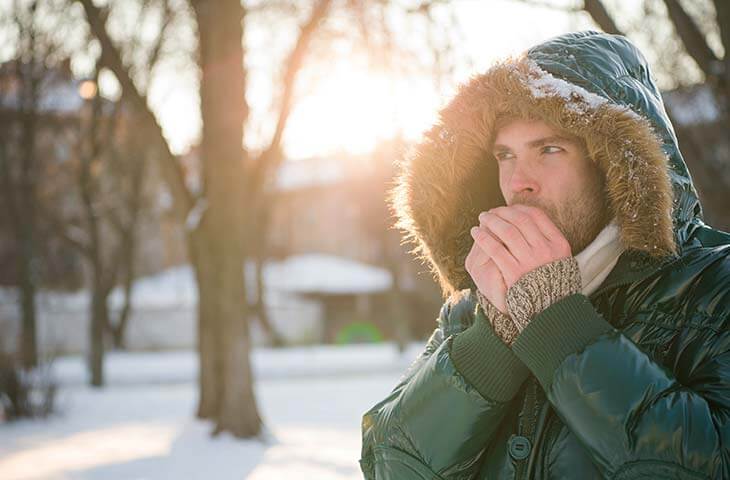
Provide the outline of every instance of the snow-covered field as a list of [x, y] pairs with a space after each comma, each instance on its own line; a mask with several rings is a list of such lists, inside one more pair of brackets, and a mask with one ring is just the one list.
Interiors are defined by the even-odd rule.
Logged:
[[193, 419], [197, 396], [193, 353], [112, 354], [107, 363], [108, 388], [93, 391], [82, 384], [83, 370], [80, 358], [63, 358], [56, 366], [62, 388], [59, 397], [60, 413], [49, 419], [17, 422], [0, 426], [0, 477], [4, 480], [68, 479], [121, 480], [176, 479], [249, 479], [253, 480], [292, 479], [362, 479], [357, 461], [360, 453], [360, 420], [363, 413], [387, 394], [419, 351], [416, 344], [400, 355], [392, 344], [348, 347], [319, 347], [276, 350], [259, 349], [254, 354], [254, 368], [257, 373], [256, 393], [260, 411], [267, 428], [264, 440], [238, 440], [227, 434], [210, 438], [211, 423]]

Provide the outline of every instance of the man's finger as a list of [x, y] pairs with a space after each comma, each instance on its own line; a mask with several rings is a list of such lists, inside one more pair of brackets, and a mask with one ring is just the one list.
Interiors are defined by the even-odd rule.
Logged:
[[523, 260], [531, 257], [531, 248], [524, 237], [520, 229], [515, 225], [490, 212], [483, 212], [479, 217], [480, 221], [480, 225], [487, 228], [487, 232], [493, 232], [496, 236], [507, 248], [514, 257], [519, 260]]
[[506, 246], [492, 236], [487, 232], [485, 227], [473, 227], [470, 232], [472, 236], [478, 244], [491, 258], [497, 266], [505, 279], [505, 283], [510, 285], [514, 282], [518, 263], [514, 256], [510, 253]]
[[465, 260], [465, 267], [469, 270], [470, 268], [483, 266], [488, 263], [492, 259], [489, 253], [485, 251], [483, 247], [474, 239], [474, 242]]
[[549, 239], [545, 236], [536, 223], [532, 216], [525, 212], [515, 208], [509, 207], [498, 207], [490, 210], [493, 214], [516, 226], [521, 232], [526, 242], [533, 248], [539, 248], [545, 245]]
[[479, 245], [475, 240], [474, 243], [465, 260], [465, 266], [468, 268], [480, 266], [486, 264], [490, 260], [490, 256]]
[[511, 206], [531, 216], [548, 241], [553, 242], [557, 239], [564, 239], [564, 235], [557, 227], [547, 214], [539, 208], [520, 204], [516, 204]]

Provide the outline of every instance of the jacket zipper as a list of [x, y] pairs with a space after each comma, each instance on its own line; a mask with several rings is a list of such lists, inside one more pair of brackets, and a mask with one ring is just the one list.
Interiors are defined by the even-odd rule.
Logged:
[[527, 386], [523, 404], [523, 415], [518, 428], [519, 434], [527, 438], [530, 443], [531, 449], [528, 457], [518, 461], [515, 474], [515, 480], [522, 479], [526, 474], [526, 470], [529, 458], [532, 456], [535, 447], [534, 442], [534, 436], [539, 410], [538, 386], [534, 377], [530, 377], [529, 385]]

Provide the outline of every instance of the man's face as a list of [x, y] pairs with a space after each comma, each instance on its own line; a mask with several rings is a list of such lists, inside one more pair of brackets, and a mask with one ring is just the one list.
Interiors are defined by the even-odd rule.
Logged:
[[604, 190], [604, 182], [600, 172], [587, 156], [579, 141], [562, 135], [543, 121], [514, 120], [504, 125], [497, 131], [492, 152], [499, 166], [499, 184], [507, 205], [520, 204], [535, 206], [542, 209], [562, 232], [570, 244], [573, 256], [583, 250], [598, 234], [611, 218]]

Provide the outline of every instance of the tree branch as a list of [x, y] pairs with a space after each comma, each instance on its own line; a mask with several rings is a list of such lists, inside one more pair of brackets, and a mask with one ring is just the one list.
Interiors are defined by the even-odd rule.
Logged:
[[312, 39], [319, 26], [320, 22], [324, 19], [331, 4], [331, 0], [319, 0], [314, 6], [308, 20], [300, 27], [300, 34], [294, 47], [287, 60], [283, 80], [283, 92], [275, 131], [269, 145], [262, 154], [258, 156], [249, 178], [249, 191], [254, 195], [261, 188], [268, 173], [275, 170], [282, 160], [281, 147], [281, 142], [291, 109], [296, 77], [300, 70]]
[[[723, 60], [724, 67], [723, 71], [724, 83], [724, 89], [727, 93], [730, 89], [730, 4], [725, 0], [714, 0], [714, 2], [716, 13], [716, 18], [720, 31], [721, 39], [725, 52]], [[728, 109], [727, 98], [726, 98], [725, 108]]]
[[182, 169], [176, 157], [172, 153], [163, 135], [162, 130], [154, 115], [148, 106], [146, 97], [136, 87], [130, 75], [129, 70], [122, 62], [120, 52], [112, 42], [105, 25], [105, 16], [99, 8], [95, 6], [92, 0], [76, 0], [83, 6], [90, 29], [101, 45], [101, 64], [114, 73], [121, 86], [123, 97], [136, 109], [140, 112], [141, 128], [154, 133], [153, 139], [160, 152], [161, 169], [173, 199], [175, 213], [179, 221], [183, 223], [193, 204], [193, 199], [184, 182], [184, 177]]
[[86, 233], [84, 229], [78, 225], [67, 221], [61, 221], [55, 213], [45, 205], [39, 202], [38, 209], [38, 213], [42, 221], [64, 242], [86, 257], [90, 257], [92, 253]]
[[583, 9], [588, 13], [596, 24], [605, 32], [610, 34], [625, 35], [617, 26], [601, 0], [584, 0], [584, 5]]
[[674, 27], [686, 50], [703, 72], [709, 78], [717, 78], [719, 73], [716, 66], [719, 60], [715, 55], [708, 45], [704, 36], [693, 19], [688, 14], [677, 0], [663, 0]]

